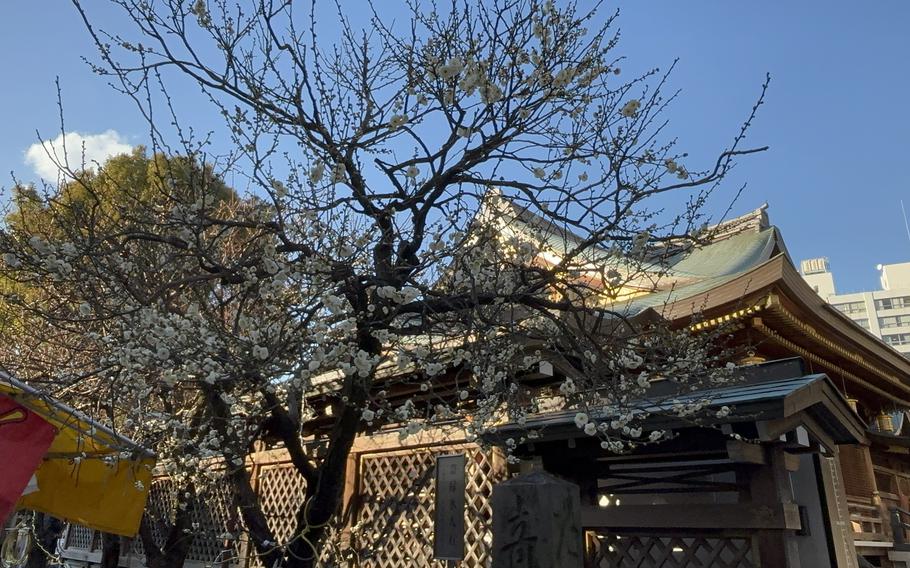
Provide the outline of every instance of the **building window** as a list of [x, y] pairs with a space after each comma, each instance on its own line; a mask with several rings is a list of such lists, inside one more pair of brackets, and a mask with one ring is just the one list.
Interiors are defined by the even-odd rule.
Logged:
[[879, 318], [879, 326], [882, 328], [893, 328], [897, 327], [910, 326], [910, 315], [887, 316]]
[[866, 314], [865, 302], [860, 301], [858, 302], [850, 302], [837, 304], [833, 304], [833, 307], [839, 311], [846, 314]]
[[879, 299], [875, 300], [875, 306], [877, 310], [886, 310], [904, 308], [910, 307], [910, 296], [902, 296], [899, 297]]
[[854, 319], [853, 321], [858, 325], [863, 328], [868, 330], [869, 328], [869, 320], [866, 318], [861, 318], [859, 319]]
[[903, 333], [899, 334], [895, 334], [883, 335], [882, 338], [887, 345], [895, 346], [910, 345], [910, 333]]

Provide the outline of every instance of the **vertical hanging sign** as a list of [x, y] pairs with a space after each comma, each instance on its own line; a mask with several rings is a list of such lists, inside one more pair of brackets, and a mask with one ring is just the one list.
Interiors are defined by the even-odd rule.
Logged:
[[466, 459], [464, 454], [438, 456], [436, 462], [436, 482], [434, 528], [434, 558], [438, 560], [462, 560], [464, 556], [464, 545], [465, 525], [464, 518], [466, 481], [465, 477]]

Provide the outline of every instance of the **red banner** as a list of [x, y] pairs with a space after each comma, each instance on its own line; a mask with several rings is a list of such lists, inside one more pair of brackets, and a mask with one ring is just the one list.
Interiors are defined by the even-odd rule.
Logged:
[[12, 511], [49, 448], [56, 434], [55, 428], [40, 416], [17, 403], [9, 397], [0, 395], [0, 468], [0, 523], [2, 523]]

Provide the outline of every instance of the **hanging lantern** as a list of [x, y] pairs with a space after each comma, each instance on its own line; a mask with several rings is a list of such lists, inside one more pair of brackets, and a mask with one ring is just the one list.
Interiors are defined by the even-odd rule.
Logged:
[[858, 399], [850, 397], [846, 398], [848, 405], [854, 413], [858, 413]]
[[877, 416], [876, 421], [879, 431], [882, 432], [892, 433], [894, 430], [893, 424], [893, 420], [891, 414], [883, 411]]
[[748, 351], [746, 356], [739, 360], [739, 364], [743, 366], [747, 366], [760, 364], [765, 362], [768, 360], [762, 356], [757, 354], [753, 351]]
[[26, 565], [33, 543], [32, 534], [28, 527], [21, 525], [18, 527], [7, 529], [0, 551], [0, 565], [4, 568], [21, 568]]

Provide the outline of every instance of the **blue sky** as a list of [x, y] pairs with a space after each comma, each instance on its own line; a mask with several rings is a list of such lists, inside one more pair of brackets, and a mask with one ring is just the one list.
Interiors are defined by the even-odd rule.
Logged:
[[[735, 133], [758, 94], [765, 72], [772, 73], [772, 86], [749, 140], [753, 145], [771, 145], [770, 151], [740, 162], [727, 187], [731, 191], [745, 181], [749, 186], [735, 209], [742, 213], [767, 201], [772, 222], [780, 227], [794, 259], [828, 255], [840, 292], [877, 288], [876, 263], [910, 261], [910, 243], [901, 217], [900, 199], [910, 206], [910, 1], [886, 0], [859, 3], [839, 0], [724, 2], [717, 0], [627, 0], [605, 3], [607, 12], [619, 7], [622, 38], [618, 51], [627, 56], [624, 74], [681, 60], [670, 84], [683, 92], [668, 114], [682, 149], [700, 157], [722, 148]], [[104, 147], [143, 142], [146, 128], [131, 102], [113, 92], [100, 77], [93, 76], [80, 57], [95, 58], [93, 48], [71, 4], [58, 0], [8, 0], [0, 9], [0, 75], [7, 78], [0, 92], [0, 187], [11, 186], [10, 170], [25, 181], [37, 178], [33, 166], [26, 163], [26, 149], [37, 141], [36, 130], [49, 139], [60, 133], [54, 79], [61, 77], [67, 130], [87, 135], [115, 131], [94, 140]], [[379, 0], [393, 15], [395, 0]]]

